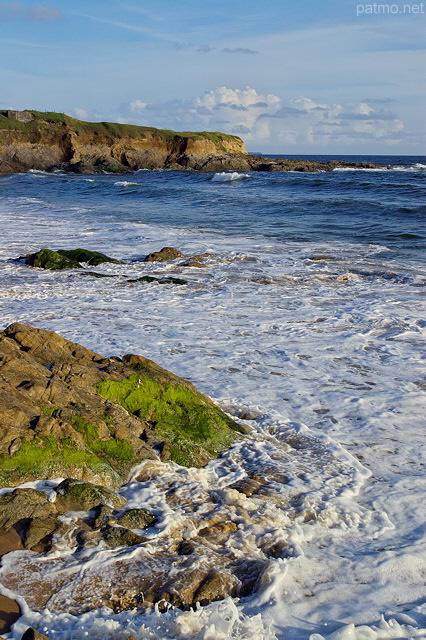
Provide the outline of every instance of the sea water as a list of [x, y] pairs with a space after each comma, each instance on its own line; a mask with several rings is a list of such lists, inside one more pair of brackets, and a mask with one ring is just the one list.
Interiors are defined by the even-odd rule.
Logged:
[[[203, 469], [185, 469], [168, 462], [145, 470], [145, 481], [130, 481], [122, 490], [130, 505], [152, 508], [159, 520], [150, 542], [153, 551], [176, 535], [190, 540], [202, 526], [206, 512], [238, 525], [222, 547], [211, 552], [249, 560], [264, 567], [253, 595], [211, 603], [194, 611], [125, 611], [115, 614], [107, 608], [82, 613], [75, 609], [75, 592], [87, 588], [82, 575], [111, 577], [117, 560], [137, 565], [146, 549], [96, 551], [78, 560], [66, 550], [39, 562], [38, 580], [50, 585], [66, 573], [70, 586], [59, 589], [43, 612], [37, 609], [23, 586], [31, 581], [26, 569], [27, 552], [14, 552], [3, 559], [0, 578], [15, 574], [19, 588], [2, 592], [17, 598], [24, 612], [9, 637], [17, 640], [29, 624], [55, 639], [120, 638], [223, 640], [228, 638], [266, 640], [373, 640], [426, 637], [424, 507], [425, 343], [425, 157], [342, 158], [379, 162], [382, 170], [339, 170], [321, 173], [209, 173], [142, 171], [124, 176], [32, 172], [0, 177], [0, 212], [3, 230], [0, 251], [2, 327], [16, 321], [55, 331], [105, 356], [140, 353], [192, 382], [237, 420], [249, 416], [250, 435]], [[85, 270], [115, 277], [100, 278], [73, 271], [50, 272], [29, 267], [17, 258], [42, 248], [67, 249], [79, 247], [100, 251], [123, 261]], [[202, 255], [195, 267], [181, 259], [166, 263], [144, 263], [144, 256], [165, 246], [174, 246], [188, 256]], [[130, 282], [144, 275], [185, 278], [187, 285]], [[263, 489], [247, 496], [233, 486], [253, 476], [262, 479]], [[177, 498], [171, 505], [164, 498], [171, 485]]]

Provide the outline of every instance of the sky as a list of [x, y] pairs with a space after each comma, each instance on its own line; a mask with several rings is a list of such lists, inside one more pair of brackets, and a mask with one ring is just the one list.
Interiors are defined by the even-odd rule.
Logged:
[[121, 122], [185, 131], [221, 131], [241, 136], [249, 151], [276, 154], [361, 154], [426, 155], [426, 1], [392, 0], [389, 4], [360, 0], [220, 0], [55, 0], [51, 3], [0, 1], [0, 109], [33, 109], [63, 112], [82, 120]]

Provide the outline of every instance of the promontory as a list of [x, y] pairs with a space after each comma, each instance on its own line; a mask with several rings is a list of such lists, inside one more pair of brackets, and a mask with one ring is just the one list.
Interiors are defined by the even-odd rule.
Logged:
[[369, 168], [375, 166], [369, 163], [356, 163], [339, 161], [321, 162], [303, 159], [270, 158], [248, 153], [242, 140], [236, 136], [218, 132], [178, 132], [151, 127], [105, 122], [95, 123], [82, 121], [61, 113], [51, 112], [2, 110], [0, 114], [0, 174], [18, 173], [33, 170], [53, 171], [60, 170], [82, 173], [105, 172], [124, 173], [144, 169], [156, 169], [210, 171], [294, 171], [305, 172], [330, 171], [339, 166]]

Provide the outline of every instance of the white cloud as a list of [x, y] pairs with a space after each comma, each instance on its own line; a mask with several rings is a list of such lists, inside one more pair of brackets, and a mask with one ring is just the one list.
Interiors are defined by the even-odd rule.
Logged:
[[271, 153], [290, 149], [296, 153], [319, 152], [349, 150], [356, 145], [358, 150], [363, 143], [369, 148], [380, 143], [385, 147], [405, 140], [406, 134], [404, 124], [399, 117], [381, 104], [370, 104], [365, 100], [356, 103], [326, 104], [305, 96], [299, 96], [285, 100], [274, 94], [262, 94], [249, 86], [242, 88], [217, 87], [193, 99], [155, 104], [140, 99], [121, 105], [118, 119], [122, 122], [153, 126], [177, 130], [217, 130], [241, 136], [249, 149], [261, 149]]

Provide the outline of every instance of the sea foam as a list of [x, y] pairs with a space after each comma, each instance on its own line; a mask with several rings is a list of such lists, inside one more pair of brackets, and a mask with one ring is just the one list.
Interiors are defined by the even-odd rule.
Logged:
[[221, 172], [219, 173], [215, 173], [212, 179], [213, 182], [230, 182], [234, 181], [243, 180], [251, 177], [251, 175], [235, 172]]

